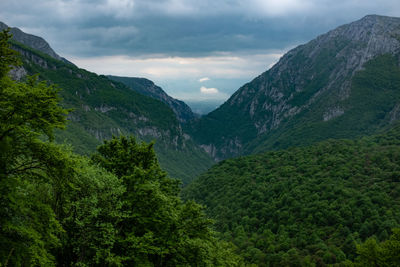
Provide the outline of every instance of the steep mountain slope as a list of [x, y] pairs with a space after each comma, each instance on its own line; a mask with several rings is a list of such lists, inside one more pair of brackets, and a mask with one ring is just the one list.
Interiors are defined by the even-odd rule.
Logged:
[[258, 152], [276, 148], [283, 148], [295, 145], [308, 144], [328, 138], [349, 138], [373, 132], [397, 119], [400, 102], [400, 71], [399, 67], [400, 29], [400, 18], [395, 18], [370, 15], [358, 21], [342, 26], [288, 52], [272, 68], [242, 87], [225, 103], [220, 108], [191, 124], [191, 130], [197, 142], [203, 146], [214, 158], [221, 159], [242, 154]]
[[244, 257], [259, 266], [325, 266], [329, 264], [342, 263], [355, 258], [355, 243], [374, 235], [381, 240], [387, 239], [392, 229], [400, 225], [400, 125], [396, 125], [393, 129], [384, 134], [359, 140], [329, 140], [307, 147], [299, 147], [281, 151], [275, 151], [223, 161], [216, 165], [185, 188], [184, 196], [207, 206], [208, 214], [216, 220], [216, 228], [223, 233], [223, 237], [234, 242], [241, 250]]
[[16, 79], [23, 79], [25, 75], [39, 73], [39, 78], [59, 86], [65, 107], [74, 109], [69, 115], [69, 122], [66, 131], [60, 131], [57, 136], [57, 141], [71, 143], [78, 153], [91, 153], [102, 140], [110, 138], [112, 135], [131, 134], [142, 140], [148, 141], [156, 140], [155, 148], [159, 158], [160, 164], [172, 177], [179, 178], [186, 183], [191, 179], [211, 166], [213, 162], [205, 152], [191, 141], [190, 137], [184, 134], [178, 121], [172, 110], [162, 102], [135, 92], [121, 83], [113, 81], [104, 76], [99, 76], [31, 48], [17, 42], [13, 40], [13, 48], [21, 54], [23, 63], [22, 67], [13, 72]]
[[144, 95], [154, 98], [163, 102], [169, 106], [173, 110], [177, 117], [180, 122], [186, 122], [193, 119], [197, 117], [192, 111], [190, 107], [183, 102], [174, 98], [173, 98], [164, 92], [163, 89], [156, 85], [151, 81], [144, 78], [126, 77], [114, 76], [110, 75], [106, 76], [112, 80], [120, 82], [124, 84], [130, 88]]

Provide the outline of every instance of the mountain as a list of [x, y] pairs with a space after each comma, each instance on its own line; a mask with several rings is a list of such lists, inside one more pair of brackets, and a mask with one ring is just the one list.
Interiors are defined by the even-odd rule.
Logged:
[[114, 76], [110, 75], [106, 76], [112, 80], [120, 82], [124, 84], [130, 88], [142, 94], [153, 98], [165, 103], [173, 110], [177, 117], [180, 122], [187, 122], [197, 117], [192, 111], [191, 108], [182, 101], [173, 98], [164, 92], [163, 89], [156, 85], [151, 81], [145, 78], [126, 77]]
[[330, 140], [309, 146], [269, 152], [262, 154], [230, 159], [220, 162], [185, 188], [183, 195], [186, 200], [193, 199], [197, 202], [206, 206], [208, 215], [216, 221], [215, 226], [225, 239], [232, 241], [240, 250], [246, 260], [260, 266], [354, 266], [344, 263], [356, 257], [356, 244], [361, 242], [372, 236], [382, 241], [388, 238], [392, 229], [400, 226], [400, 125], [396, 124], [393, 128], [383, 134], [355, 140]]
[[[72, 63], [57, 54], [43, 38], [34, 35], [28, 34], [22, 31], [18, 28], [13, 27], [9, 29], [13, 39], [14, 40], [24, 45], [32, 48], [43, 53], [48, 55], [53, 58], [59, 60], [72, 64]], [[10, 27], [9, 26], [2, 22], [0, 22], [0, 31], [1, 31]]]
[[219, 108], [191, 124], [189, 128], [195, 139], [210, 155], [217, 159], [223, 159], [239, 155], [254, 153], [280, 148], [309, 144], [329, 138], [352, 138], [374, 132], [398, 119], [400, 108], [400, 70], [399, 66], [400, 46], [400, 18], [369, 15], [358, 21], [341, 26], [303, 45], [298, 46], [284, 55], [273, 67], [242, 87]]
[[[56, 138], [57, 142], [65, 142], [73, 145], [75, 151], [84, 154], [91, 154], [103, 140], [119, 134], [132, 135], [143, 141], [155, 141], [155, 147], [161, 167], [169, 173], [172, 177], [181, 179], [185, 184], [197, 175], [207, 169], [213, 164], [213, 160], [184, 133], [173, 111], [165, 104], [157, 100], [139, 93], [118, 82], [111, 80], [105, 76], [95, 74], [45, 53], [23, 44], [13, 39], [12, 43], [13, 49], [20, 53], [23, 65], [13, 71], [12, 75], [17, 79], [24, 79], [25, 75], [39, 74], [39, 79], [59, 87], [64, 106], [71, 109], [66, 130], [57, 132]], [[44, 40], [38, 37], [25, 36], [21, 31], [22, 40]], [[45, 51], [53, 51], [50, 47]]]

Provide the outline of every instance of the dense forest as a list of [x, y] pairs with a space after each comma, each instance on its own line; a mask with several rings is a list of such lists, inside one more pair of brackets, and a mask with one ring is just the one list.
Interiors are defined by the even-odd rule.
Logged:
[[[313, 266], [324, 266], [330, 264], [349, 263], [357, 258], [357, 244], [373, 236], [379, 241], [388, 240], [393, 228], [400, 227], [400, 125], [397, 125], [384, 134], [358, 140], [330, 140], [308, 147], [300, 147], [223, 161], [201, 176], [187, 187], [184, 192], [185, 199], [193, 199], [207, 206], [208, 214], [216, 220], [216, 228], [227, 241], [231, 241], [239, 247], [245, 259], [260, 266]], [[395, 265], [400, 264], [398, 256]], [[400, 247], [395, 247], [398, 254]]]
[[10, 49], [8, 30], [0, 33], [0, 235], [0, 266], [199, 266], [242, 266], [242, 259], [234, 253], [235, 247], [227, 242], [218, 240], [211, 227], [211, 222], [204, 214], [201, 206], [192, 201], [184, 203], [179, 197], [180, 186], [178, 181], [170, 178], [160, 169], [152, 144], [140, 143], [132, 137], [119, 136], [104, 142], [90, 158], [74, 154], [68, 146], [57, 145], [54, 141], [54, 129], [64, 129], [68, 111], [61, 106], [57, 87], [38, 80], [37, 75], [20, 82], [12, 81], [7, 74], [12, 67], [19, 64], [16, 52]]

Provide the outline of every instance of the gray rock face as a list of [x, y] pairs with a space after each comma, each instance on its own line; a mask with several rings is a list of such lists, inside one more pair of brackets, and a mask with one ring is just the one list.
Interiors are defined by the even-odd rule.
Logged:
[[27, 75], [27, 71], [22, 67], [15, 67], [11, 69], [9, 73], [10, 77], [14, 80], [19, 81]]
[[[330, 120], [346, 113], [346, 110], [341, 108], [341, 103], [349, 97], [351, 85], [351, 80], [357, 71], [362, 70], [365, 63], [379, 55], [388, 54], [397, 54], [400, 50], [400, 18], [387, 17], [372, 15], [368, 15], [360, 20], [337, 28], [320, 36], [306, 44], [297, 47], [287, 53], [270, 69], [239, 89], [227, 102], [218, 109], [204, 118], [203, 121], [218, 121], [222, 125], [227, 125], [223, 137], [217, 133], [208, 133], [208, 140], [198, 138], [197, 141], [207, 147], [215, 145], [214, 155], [223, 158], [240, 155], [241, 147], [260, 136], [282, 127], [282, 121], [287, 121], [301, 113], [316, 107], [324, 99], [324, 105], [318, 108], [323, 110], [319, 116], [321, 122]], [[240, 125], [224, 122], [225, 118], [252, 122], [244, 127]], [[223, 153], [226, 151], [240, 151], [237, 153]], [[212, 140], [209, 136], [214, 136]]]

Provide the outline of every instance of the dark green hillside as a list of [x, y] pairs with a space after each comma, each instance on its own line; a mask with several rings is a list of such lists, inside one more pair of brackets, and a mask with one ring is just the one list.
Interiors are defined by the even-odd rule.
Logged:
[[[109, 138], [113, 135], [126, 134], [133, 134], [142, 140], [149, 141], [156, 141], [155, 148], [158, 154], [161, 165], [172, 176], [187, 182], [200, 173], [207, 169], [213, 162], [208, 156], [189, 139], [185, 138], [174, 112], [165, 104], [150, 97], [145, 96], [128, 88], [124, 84], [110, 80], [106, 76], [98, 75], [76, 67], [70, 64], [54, 59], [47, 55], [13, 41], [13, 47], [22, 54], [23, 68], [28, 74], [40, 73], [39, 78], [55, 84], [59, 87], [64, 106], [73, 110], [69, 115], [67, 130], [57, 132], [57, 141], [71, 143], [74, 147], [76, 152], [83, 154], [88, 154], [94, 151], [101, 141]], [[186, 160], [179, 160], [182, 156]]]
[[193, 199], [207, 206], [208, 214], [216, 220], [216, 229], [222, 232], [225, 239], [233, 241], [241, 250], [246, 259], [261, 266], [310, 266], [314, 264], [321, 266], [353, 260], [356, 255], [356, 244], [374, 235], [378, 240], [388, 239], [392, 228], [400, 226], [400, 125], [384, 134], [374, 137], [354, 141], [346, 140], [329, 140], [315, 145], [226, 160], [218, 164], [197, 179], [184, 190], [185, 199]]

